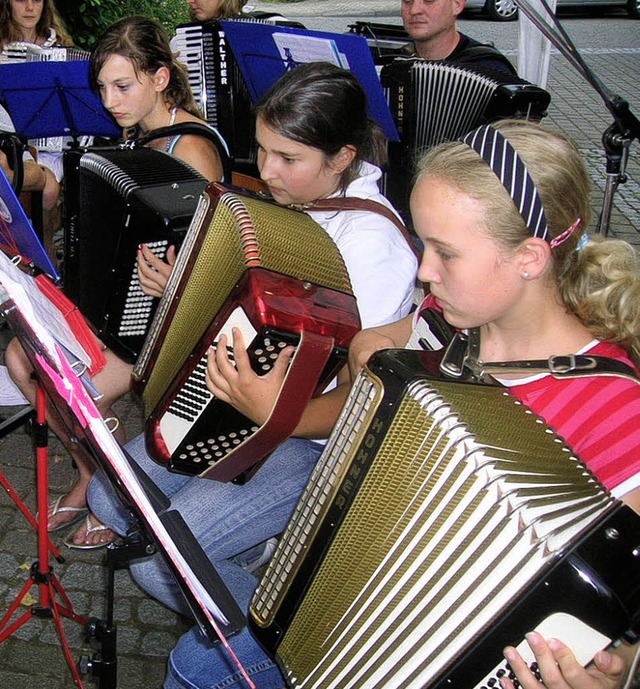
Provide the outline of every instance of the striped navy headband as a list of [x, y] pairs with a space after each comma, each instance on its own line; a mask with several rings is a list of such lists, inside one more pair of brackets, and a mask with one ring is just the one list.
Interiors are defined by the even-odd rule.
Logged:
[[523, 219], [531, 235], [548, 241], [549, 232], [544, 210], [536, 187], [524, 163], [508, 140], [498, 131], [488, 125], [484, 125], [466, 135], [461, 141], [473, 149], [487, 163], [498, 178], [510, 196]]

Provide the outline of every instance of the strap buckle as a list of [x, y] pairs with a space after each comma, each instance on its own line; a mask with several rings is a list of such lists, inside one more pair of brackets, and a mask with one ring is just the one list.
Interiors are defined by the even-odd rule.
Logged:
[[575, 371], [590, 370], [596, 368], [597, 363], [593, 357], [580, 355], [553, 355], [548, 358], [548, 363], [549, 369], [552, 374], [566, 374]]

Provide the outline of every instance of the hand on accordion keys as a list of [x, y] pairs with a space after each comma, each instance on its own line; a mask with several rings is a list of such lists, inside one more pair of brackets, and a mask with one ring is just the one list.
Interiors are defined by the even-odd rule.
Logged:
[[142, 291], [149, 296], [157, 297], [161, 297], [176, 260], [176, 251], [175, 246], [170, 246], [167, 252], [166, 261], [155, 255], [150, 247], [144, 244], [139, 247], [137, 258], [137, 266], [138, 278]]
[[[621, 687], [626, 673], [626, 663], [619, 655], [600, 650], [595, 656], [593, 662], [584, 669], [569, 648], [557, 639], [545, 639], [539, 634], [534, 632], [527, 635], [527, 641], [534, 655], [537, 667], [532, 669], [514, 647], [505, 648], [505, 656], [522, 689], [540, 689], [544, 686], [548, 689], [617, 689]], [[499, 681], [503, 689], [514, 689], [514, 682], [509, 677], [504, 677]]]
[[294, 346], [288, 346], [282, 349], [273, 366], [265, 375], [258, 375], [252, 368], [240, 328], [234, 327], [232, 331], [233, 335], [233, 347], [229, 347], [226, 335], [221, 335], [216, 349], [211, 348], [209, 352], [206, 376], [206, 385], [210, 392], [222, 401], [231, 405], [242, 414], [261, 425], [268, 419], [274, 406], [286, 375], [290, 362], [295, 350]]

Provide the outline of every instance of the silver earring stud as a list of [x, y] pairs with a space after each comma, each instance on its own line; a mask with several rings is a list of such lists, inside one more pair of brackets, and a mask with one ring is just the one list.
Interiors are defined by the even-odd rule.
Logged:
[[527, 280], [531, 277], [530, 276], [529, 272], [525, 271], [522, 273], [522, 277], [526, 280]]

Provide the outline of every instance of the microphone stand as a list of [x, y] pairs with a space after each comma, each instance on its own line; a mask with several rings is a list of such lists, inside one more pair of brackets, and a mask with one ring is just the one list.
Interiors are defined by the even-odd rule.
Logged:
[[614, 195], [618, 186], [627, 180], [626, 168], [630, 146], [634, 139], [640, 140], [640, 122], [631, 111], [628, 102], [620, 96], [612, 93], [589, 67], [578, 51], [570, 38], [545, 0], [540, 0], [553, 27], [525, 0], [515, 0], [516, 4], [523, 13], [568, 60], [581, 75], [587, 80], [600, 96], [615, 121], [603, 132], [602, 141], [606, 158], [606, 182], [602, 209], [598, 223], [597, 232], [604, 236], [608, 235]]

